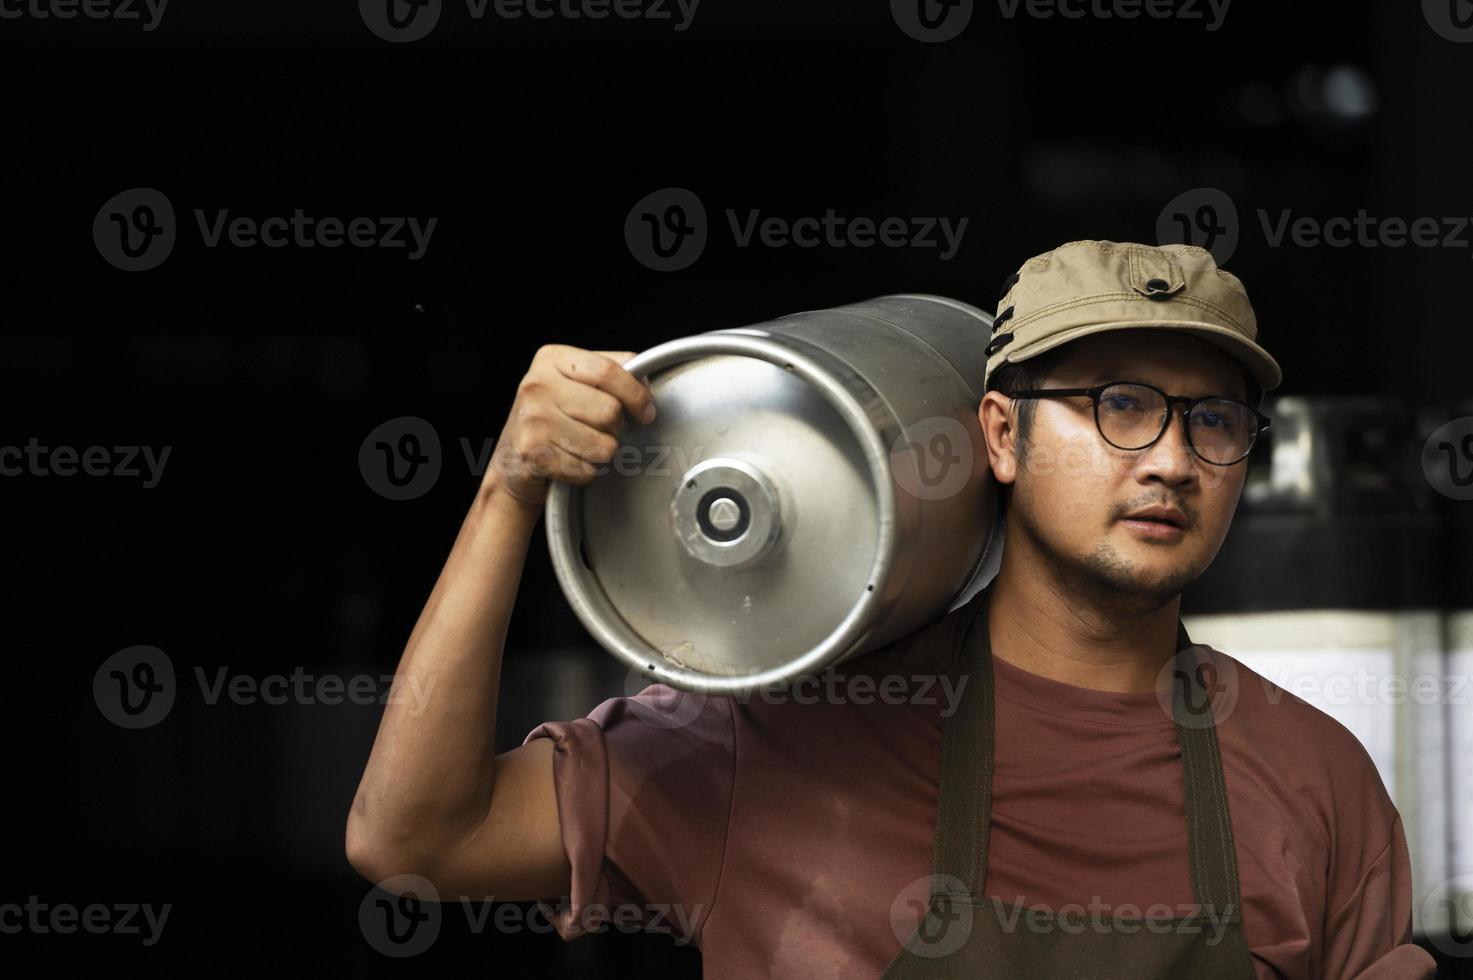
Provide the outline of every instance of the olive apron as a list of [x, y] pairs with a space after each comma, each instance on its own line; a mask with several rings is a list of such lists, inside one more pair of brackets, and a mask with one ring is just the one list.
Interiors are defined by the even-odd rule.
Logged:
[[[995, 720], [992, 664], [986, 606], [990, 587], [975, 596], [953, 660], [953, 682], [963, 670], [970, 676], [957, 709], [944, 722], [938, 810], [930, 900], [926, 914], [881, 978], [1106, 978], [1128, 980], [1159, 978], [1252, 978], [1254, 973], [1244, 933], [1231, 825], [1210, 700], [1210, 691], [1183, 623], [1178, 622], [1178, 653], [1172, 686], [1174, 719], [1184, 772], [1188, 854], [1197, 912], [1180, 918], [1122, 917], [1096, 908], [1093, 914], [1029, 910], [984, 894], [991, 807]], [[1097, 827], [1100, 833], [1131, 833], [1131, 828]], [[1088, 899], [1068, 908], [1089, 909]]]

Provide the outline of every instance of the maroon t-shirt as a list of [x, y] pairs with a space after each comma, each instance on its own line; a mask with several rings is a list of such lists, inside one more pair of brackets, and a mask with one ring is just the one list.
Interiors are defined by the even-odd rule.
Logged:
[[[963, 606], [889, 647], [837, 667], [796, 690], [735, 697], [697, 695], [654, 684], [632, 698], [609, 698], [580, 720], [542, 723], [526, 736], [555, 739], [553, 768], [564, 847], [573, 868], [570, 892], [553, 921], [564, 940], [591, 928], [658, 928], [698, 944], [708, 979], [879, 977], [918, 920], [932, 866], [943, 722], [961, 697], [948, 678]], [[1434, 960], [1411, 942], [1411, 867], [1400, 818], [1362, 744], [1337, 721], [1228, 658], [1238, 677], [1235, 701], [1217, 726], [1234, 835], [1246, 933], [1259, 977], [1433, 977]], [[996, 761], [986, 894], [1033, 907], [1086, 913], [1107, 924], [1112, 916], [1182, 917], [1192, 910], [1180, 752], [1171, 718], [1154, 693], [1104, 693], [1045, 679], [995, 658]]]

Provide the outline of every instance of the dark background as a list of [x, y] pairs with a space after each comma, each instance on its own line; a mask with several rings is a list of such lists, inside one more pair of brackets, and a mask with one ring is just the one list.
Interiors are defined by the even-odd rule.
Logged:
[[[1000, 281], [1027, 257], [1079, 237], [1154, 242], [1163, 206], [1193, 188], [1218, 187], [1237, 202], [1241, 240], [1229, 265], [1251, 289], [1265, 344], [1285, 368], [1284, 394], [1379, 394], [1445, 406], [1471, 395], [1470, 247], [1271, 247], [1256, 215], [1473, 216], [1473, 118], [1468, 113], [1473, 47], [1439, 37], [1415, 3], [1233, 3], [1219, 31], [1196, 21], [1006, 18], [982, 2], [960, 38], [931, 45], [905, 35], [882, 0], [705, 0], [684, 32], [667, 22], [473, 19], [451, 2], [428, 38], [394, 45], [370, 33], [352, 2], [171, 5], [153, 32], [132, 21], [0, 19], [4, 311], [0, 363], [5, 445], [173, 447], [162, 480], [25, 475], [0, 479], [12, 679], [6, 690], [8, 834], [0, 901], [173, 904], [162, 942], [145, 949], [136, 935], [0, 935], [0, 957], [34, 975], [99, 965], [129, 976], [182, 967], [233, 975], [480, 969], [534, 976], [699, 975], [699, 955], [657, 936], [474, 935], [453, 910], [430, 952], [396, 963], [368, 947], [356, 919], [366, 888], [342, 855], [342, 824], [377, 725], [377, 706], [206, 704], [193, 675], [390, 674], [477, 485], [457, 441], [494, 439], [534, 350], [546, 341], [633, 351], [679, 336], [907, 290], [940, 293], [992, 308]], [[575, 622], [554, 580], [539, 529], [510, 631], [497, 746], [509, 749], [542, 719], [579, 716], [619, 690], [622, 673]], [[404, 250], [203, 247], [192, 209], [242, 215], [437, 216], [426, 256], [409, 262]], [[959, 254], [946, 262], [928, 248], [736, 247], [725, 213], [970, 218]], [[140, 643], [165, 651], [181, 678], [179, 699], [163, 723], [127, 732], [100, 714], [92, 678], [109, 654]], [[689, 187], [710, 212], [710, 243], [693, 266], [661, 274], [635, 261], [623, 235], [626, 214], [648, 192]], [[178, 243], [157, 269], [125, 273], [102, 259], [91, 230], [103, 202], [136, 186], [162, 190], [179, 214]], [[427, 419], [445, 449], [439, 482], [412, 501], [386, 500], [359, 473], [358, 448], [372, 428], [401, 415]]]

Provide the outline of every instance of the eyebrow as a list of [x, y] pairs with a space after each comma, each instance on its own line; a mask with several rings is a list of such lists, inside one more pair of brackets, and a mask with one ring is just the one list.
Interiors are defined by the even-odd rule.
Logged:
[[[1123, 380], [1144, 381], [1164, 390], [1164, 386], [1160, 385], [1153, 379], [1141, 376], [1132, 371], [1128, 372], [1118, 367], [1109, 367], [1095, 374], [1088, 382], [1090, 386], [1110, 381]], [[1236, 394], [1211, 394], [1202, 397], [1209, 397], [1228, 398], [1235, 401], [1240, 401], [1241, 397]]]

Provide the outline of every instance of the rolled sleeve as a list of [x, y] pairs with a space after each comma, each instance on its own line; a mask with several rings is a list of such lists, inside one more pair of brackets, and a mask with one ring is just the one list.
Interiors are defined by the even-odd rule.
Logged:
[[570, 893], [550, 917], [560, 937], [568, 941], [611, 920], [616, 926], [634, 924], [696, 943], [710, 912], [720, 876], [732, 805], [735, 753], [733, 710], [729, 698], [685, 692], [655, 683], [634, 696], [606, 699], [585, 717], [566, 722], [542, 722], [527, 735], [522, 744], [544, 737], [554, 740], [553, 775], [563, 846], [571, 867]]

